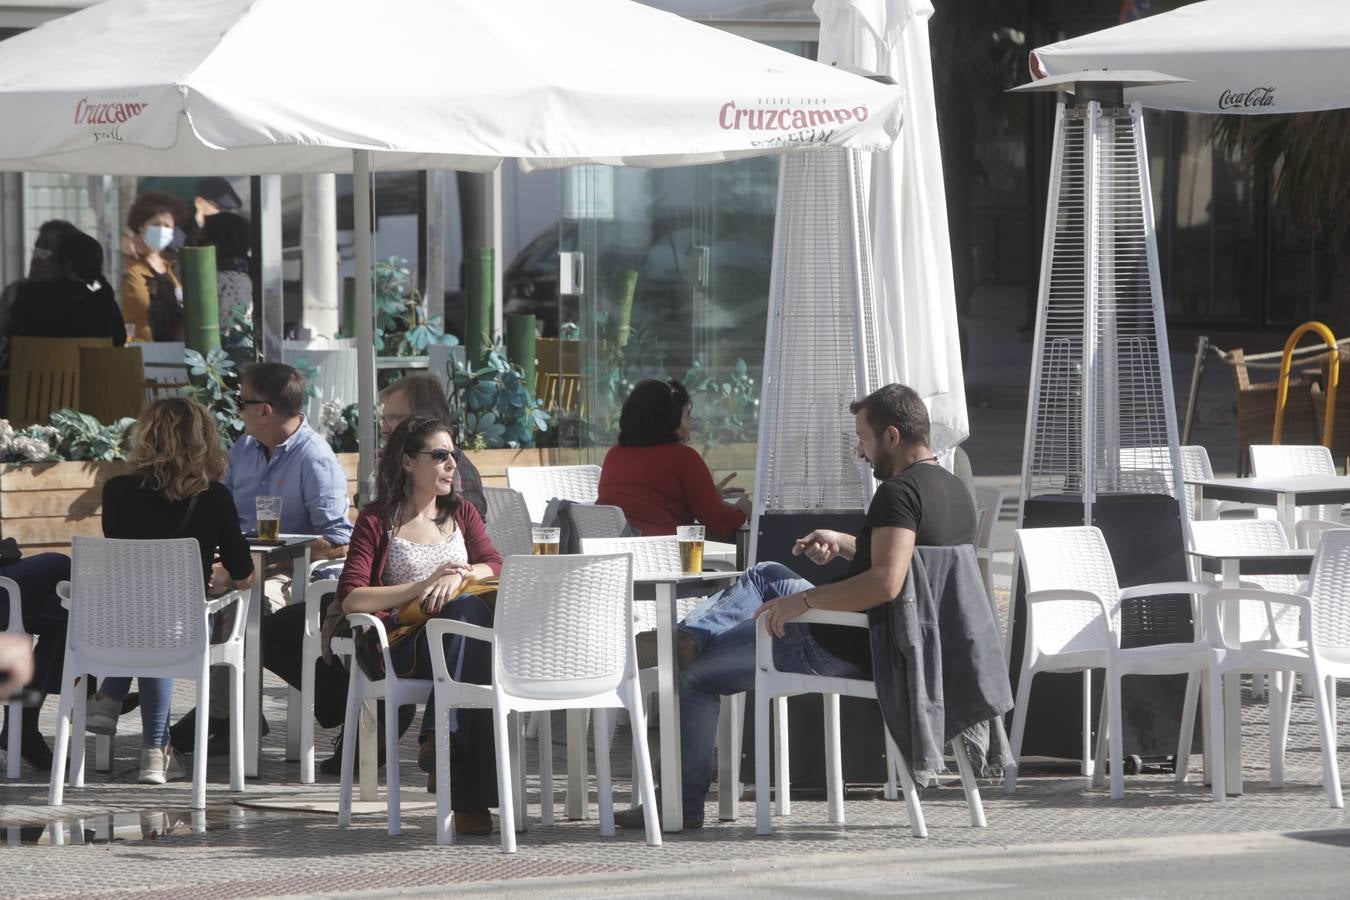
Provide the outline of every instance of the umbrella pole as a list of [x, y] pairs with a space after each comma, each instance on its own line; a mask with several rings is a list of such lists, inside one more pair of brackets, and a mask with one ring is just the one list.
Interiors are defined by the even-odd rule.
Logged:
[[369, 150], [354, 150], [353, 155], [353, 197], [356, 282], [356, 344], [358, 367], [358, 436], [359, 450], [358, 491], [363, 502], [371, 501], [372, 478], [375, 456], [376, 384], [373, 312], [373, 250], [374, 236], [372, 228], [370, 183], [371, 173], [371, 155]]

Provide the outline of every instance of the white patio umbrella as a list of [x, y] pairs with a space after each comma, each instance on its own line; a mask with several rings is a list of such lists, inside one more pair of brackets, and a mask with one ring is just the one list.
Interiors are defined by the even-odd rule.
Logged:
[[[902, 92], [625, 0], [124, 0], [109, 0], [0, 42], [0, 169], [105, 174], [203, 175], [350, 172], [365, 186], [371, 169], [451, 168], [489, 170], [507, 157], [527, 167], [593, 162], [635, 165], [667, 165], [714, 161], [822, 145], [877, 149], [889, 146], [900, 126]], [[371, 241], [357, 241], [362, 481], [370, 474], [373, 457], [374, 360], [370, 288]], [[369, 191], [358, 187], [354, 197], [358, 234], [370, 223]]]
[[868, 182], [868, 213], [877, 319], [879, 376], [882, 383], [901, 382], [915, 389], [928, 405], [932, 424], [932, 448], [939, 454], [956, 446], [969, 436], [942, 168], [938, 140], [927, 21], [934, 11], [928, 0], [815, 0], [814, 9], [821, 21], [819, 60], [889, 75], [907, 92], [906, 127], [891, 150], [871, 154], [862, 171]]
[[1126, 88], [1124, 97], [1149, 107], [1204, 113], [1275, 114], [1350, 107], [1350, 10], [1344, 0], [1207, 0], [1037, 49], [1031, 55], [1033, 78], [1074, 73], [1086, 69], [1147, 70], [1190, 79], [1189, 83]]

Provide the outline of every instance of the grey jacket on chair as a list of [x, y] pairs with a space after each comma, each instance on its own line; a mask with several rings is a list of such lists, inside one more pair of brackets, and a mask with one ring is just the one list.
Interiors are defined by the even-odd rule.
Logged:
[[1013, 708], [1013, 699], [999, 635], [971, 544], [947, 547], [916, 547], [902, 593], [896, 600], [868, 610], [873, 672], [879, 703], [888, 729], [907, 760], [918, 784], [926, 784], [930, 774], [945, 770], [944, 749], [949, 741], [979, 725], [987, 747], [987, 721]]

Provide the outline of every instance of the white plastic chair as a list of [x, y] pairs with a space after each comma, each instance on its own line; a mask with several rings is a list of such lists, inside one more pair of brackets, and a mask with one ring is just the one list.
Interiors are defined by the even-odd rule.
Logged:
[[[1210, 727], [1216, 735], [1223, 732], [1222, 677], [1249, 672], [1299, 672], [1312, 687], [1323, 757], [1323, 785], [1331, 808], [1341, 809], [1343, 804], [1337, 758], [1336, 705], [1335, 680], [1350, 677], [1350, 605], [1344, 601], [1350, 590], [1350, 528], [1325, 532], [1314, 556], [1308, 596], [1244, 588], [1213, 591], [1203, 602], [1207, 637], [1213, 649], [1210, 670]], [[1239, 615], [1239, 634], [1247, 630], [1242, 619], [1253, 605], [1266, 608], [1284, 605], [1300, 613], [1310, 621], [1308, 641], [1290, 644], [1281, 639], [1260, 641], [1232, 640], [1224, 635], [1223, 617]], [[1293, 691], [1287, 689], [1277, 695], [1284, 709], [1272, 714], [1272, 747], [1282, 758]], [[1225, 793], [1225, 759], [1217, 752], [1211, 773], [1214, 799], [1223, 800]], [[1279, 772], [1272, 760], [1272, 778]]]
[[1296, 547], [1303, 549], [1316, 549], [1325, 532], [1350, 528], [1345, 522], [1332, 522], [1319, 519], [1305, 519], [1295, 523], [1295, 531]]
[[[1122, 602], [1178, 594], [1203, 595], [1213, 590], [1213, 585], [1189, 581], [1149, 584], [1120, 589], [1103, 534], [1094, 526], [1021, 529], [1016, 531], [1020, 568], [1025, 577], [1027, 622], [1013, 723], [1012, 761], [1005, 769], [1005, 792], [1014, 793], [1032, 681], [1036, 673], [1051, 672], [1084, 672], [1083, 727], [1084, 756], [1088, 755], [1090, 739], [1090, 676], [1094, 667], [1106, 670], [1102, 710], [1106, 728], [1099, 730], [1093, 784], [1101, 785], [1103, 773], [1103, 736], [1109, 737], [1112, 799], [1123, 798], [1123, 729], [1120, 688], [1122, 675], [1201, 674], [1209, 665], [1209, 646], [1201, 640], [1130, 648], [1120, 647], [1120, 616]], [[1193, 621], [1200, 620], [1192, 599]], [[1180, 741], [1189, 743], [1184, 732]]]
[[[844, 824], [842, 762], [839, 708], [840, 696], [878, 699], [873, 681], [779, 671], [773, 661], [772, 638], [762, 617], [756, 626], [755, 720], [757, 834], [772, 834], [769, 795], [770, 702], [778, 706], [777, 747], [784, 748], [787, 738], [786, 697], [815, 692], [823, 694], [826, 782], [829, 821], [833, 824]], [[907, 761], [884, 726], [889, 781], [898, 774], [904, 794], [912, 833], [915, 838], [927, 838], [927, 830], [918, 795]], [[973, 827], [985, 827], [986, 822], [974, 773], [960, 737], [952, 741]], [[810, 610], [793, 621], [806, 624], [823, 624], [869, 628], [867, 615], [863, 613]], [[780, 815], [788, 815], [790, 788], [787, 757], [781, 750], [776, 755], [776, 797]]]
[[594, 503], [598, 495], [598, 487], [601, 469], [594, 465], [576, 465], [572, 466], [542, 466], [506, 467], [507, 484], [523, 496], [533, 523], [541, 523], [549, 501], [555, 498], [569, 500], [580, 503]]
[[501, 841], [504, 853], [517, 849], [508, 717], [513, 712], [550, 712], [555, 709], [594, 708], [600, 830], [605, 837], [614, 835], [608, 709], [627, 709], [632, 726], [634, 793], [642, 796], [647, 844], [657, 847], [661, 840], [643, 708], [639, 695], [632, 612], [632, 559], [627, 553], [601, 556], [511, 556], [503, 564], [493, 630], [445, 620], [428, 623], [428, 638], [436, 648], [444, 635], [456, 633], [493, 643], [493, 684], [490, 688], [451, 681], [443, 656], [434, 651], [438, 782], [437, 842], [449, 843], [449, 790], [448, 709], [454, 706], [492, 706], [496, 739]]
[[[7, 757], [6, 768], [6, 777], [11, 780], [17, 779], [20, 774], [22, 724], [23, 707], [16, 697], [8, 702], [8, 717], [9, 725], [6, 750]], [[24, 627], [21, 604], [21, 592], [17, 582], [0, 576], [0, 591], [7, 593], [8, 603], [8, 618], [5, 633], [30, 637]]]
[[1004, 493], [999, 487], [978, 484], [974, 489], [975, 504], [977, 515], [977, 532], [975, 545], [977, 560], [996, 624], [1001, 622], [993, 594], [992, 579], [992, 533], [1000, 515]]
[[579, 539], [595, 539], [616, 538], [621, 536], [627, 524], [625, 514], [620, 507], [608, 505], [584, 505], [578, 504], [569, 509], [574, 532]]
[[[299, 700], [298, 710], [292, 715], [288, 702], [288, 750], [292, 742], [289, 728], [297, 726], [298, 736], [295, 747], [300, 763], [300, 783], [309, 785], [315, 781], [314, 713], [315, 697], [315, 665], [321, 656], [321, 604], [323, 596], [336, 591], [338, 582], [332, 579], [310, 582], [305, 591], [304, 604], [304, 626], [302, 645], [301, 687], [297, 697], [291, 692], [290, 701]], [[317, 567], [332, 564], [330, 559], [311, 565], [311, 570]]]
[[[67, 751], [74, 731], [74, 745], [70, 752], [70, 786], [83, 787], [86, 696], [82, 677], [151, 677], [191, 679], [197, 681], [197, 710], [209, 709], [209, 668], [215, 664], [229, 666], [231, 714], [230, 788], [235, 792], [243, 792], [243, 624], [247, 618], [248, 591], [236, 591], [208, 601], [205, 595], [200, 551], [197, 539], [123, 540], [75, 536], [72, 543], [72, 580], [67, 592], [70, 614], [48, 803], [62, 804]], [[210, 643], [209, 615], [233, 603], [239, 603], [232, 630], [222, 643]], [[193, 758], [192, 809], [204, 809], [207, 753], [199, 752]], [[208, 716], [198, 715], [194, 746], [206, 747]]]
[[[1259, 477], [1335, 476], [1337, 472], [1330, 449], [1321, 445], [1251, 445], [1249, 449], [1253, 475]], [[1341, 510], [1339, 506], [1323, 505], [1312, 507], [1301, 507], [1296, 512], [1296, 519], [1314, 518], [1332, 522], [1341, 522]]]
[[527, 555], [532, 553], [532, 525], [528, 508], [519, 492], [510, 488], [485, 487], [483, 491], [487, 509], [485, 527], [493, 545], [503, 557], [511, 555]]
[[[425, 703], [432, 693], [432, 680], [401, 678], [394, 673], [387, 633], [380, 617], [365, 613], [351, 613], [346, 616], [353, 630], [354, 646], [358, 646], [363, 632], [367, 629], [374, 629], [383, 659], [385, 678], [373, 681], [367, 677], [363, 668], [354, 657], [352, 661], [343, 730], [339, 803], [339, 826], [349, 826], [351, 821], [352, 787], [356, 743], [350, 737], [359, 733], [360, 710], [365, 701], [385, 700], [384, 728], [386, 797], [388, 828], [390, 836], [401, 835], [401, 815], [398, 708], [405, 705], [419, 705]], [[369, 757], [363, 754], [363, 765]]]

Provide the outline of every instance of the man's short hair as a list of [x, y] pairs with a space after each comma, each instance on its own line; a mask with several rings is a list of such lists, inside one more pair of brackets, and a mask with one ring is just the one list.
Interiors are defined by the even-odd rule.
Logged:
[[268, 403], [280, 414], [289, 417], [300, 415], [305, 405], [306, 386], [304, 377], [297, 369], [281, 363], [263, 362], [246, 366], [241, 373], [241, 384], [247, 384], [258, 397]]
[[895, 382], [882, 387], [850, 405], [850, 412], [856, 415], [860, 411], [864, 412], [866, 420], [879, 437], [887, 428], [894, 426], [900, 434], [902, 443], [908, 446], [927, 445], [930, 438], [930, 421], [927, 409], [919, 395], [910, 387]]
[[440, 381], [433, 375], [425, 373], [416, 373], [404, 377], [390, 384], [379, 393], [381, 402], [395, 394], [401, 394], [405, 397], [412, 416], [433, 418], [445, 422], [451, 422], [450, 412], [445, 390]]

